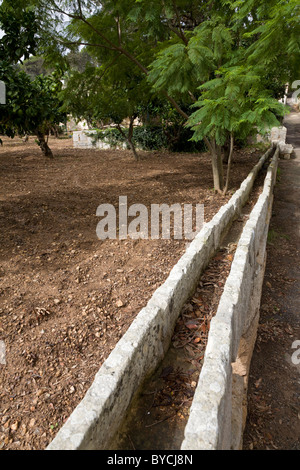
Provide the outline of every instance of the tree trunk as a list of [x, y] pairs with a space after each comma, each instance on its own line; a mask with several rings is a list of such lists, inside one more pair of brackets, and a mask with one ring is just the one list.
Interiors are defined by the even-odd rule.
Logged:
[[133, 132], [133, 124], [136, 116], [131, 116], [130, 118], [130, 122], [128, 134], [128, 139], [127, 139], [133, 153], [136, 161], [140, 160], [139, 159], [139, 156], [136, 150], [134, 143], [132, 142]]
[[133, 130], [133, 124], [135, 117], [136, 116], [132, 116], [131, 118], [130, 116], [130, 123], [127, 137], [126, 135], [119, 124], [118, 123], [117, 127], [119, 131], [126, 140], [128, 144], [134, 155], [134, 157], [136, 161], [139, 161], [139, 156], [136, 150], [134, 143], [132, 142]]
[[223, 163], [226, 164], [228, 163], [230, 151], [230, 139], [227, 139], [227, 140], [223, 147]]
[[139, 161], [139, 156], [133, 143], [133, 142], [128, 139], [128, 143], [134, 155], [135, 160], [138, 161]]
[[234, 137], [232, 133], [231, 132], [230, 139], [230, 149], [229, 153], [227, 170], [226, 181], [225, 186], [223, 191], [223, 195], [225, 195], [227, 193], [229, 185], [229, 181], [231, 168], [232, 159], [234, 144]]
[[217, 159], [218, 171], [219, 176], [221, 191], [223, 188], [224, 184], [223, 165], [222, 157], [221, 146], [217, 145], [216, 146]]
[[223, 186], [223, 171], [222, 158], [220, 145], [219, 147], [214, 140], [212, 142], [208, 141], [210, 153], [211, 153], [212, 167], [213, 176], [214, 190], [220, 194], [222, 194]]
[[58, 129], [56, 125], [52, 127], [51, 130], [56, 139], [58, 138]]
[[38, 145], [39, 145], [44, 156], [48, 158], [53, 158], [53, 154], [46, 141], [44, 133], [37, 131]]

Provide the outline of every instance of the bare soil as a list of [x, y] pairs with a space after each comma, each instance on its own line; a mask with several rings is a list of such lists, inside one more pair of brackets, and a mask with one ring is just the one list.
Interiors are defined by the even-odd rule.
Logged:
[[[186, 240], [99, 240], [96, 235], [97, 222], [96, 209], [101, 203], [110, 203], [118, 208], [119, 196], [128, 196], [128, 204], [141, 203], [150, 208], [151, 203], [203, 203], [207, 222], [230, 197], [230, 193], [224, 198], [213, 193], [210, 162], [207, 154], [173, 154], [166, 152], [143, 152], [141, 161], [136, 164], [130, 152], [73, 149], [71, 139], [51, 139], [50, 145], [55, 156], [53, 160], [44, 159], [32, 137], [29, 142], [5, 139], [0, 151], [0, 337], [6, 348], [6, 364], [0, 364], [0, 448], [10, 450], [32, 450], [45, 448], [80, 401], [93, 381], [95, 374], [142, 307], [147, 303], [155, 289], [166, 279], [170, 271], [185, 250]], [[235, 151], [231, 182], [232, 191], [236, 190], [263, 153], [258, 149]]]

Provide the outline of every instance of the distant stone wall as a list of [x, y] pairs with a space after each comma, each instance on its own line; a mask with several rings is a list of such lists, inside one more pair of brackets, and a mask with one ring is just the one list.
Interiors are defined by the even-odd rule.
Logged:
[[[100, 140], [98, 139], [95, 141], [96, 132], [92, 130], [86, 130], [82, 131], [73, 131], [73, 148], [92, 149], [110, 149], [112, 148], [110, 144], [104, 140]], [[126, 143], [122, 145], [119, 144], [116, 148], [119, 149], [126, 149]]]

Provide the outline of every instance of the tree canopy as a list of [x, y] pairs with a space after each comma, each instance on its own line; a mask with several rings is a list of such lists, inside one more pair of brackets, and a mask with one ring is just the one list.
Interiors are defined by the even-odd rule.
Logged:
[[[277, 124], [285, 111], [277, 101], [283, 94], [286, 83], [291, 83], [299, 77], [300, 35], [299, 0], [218, 0], [205, 1], [183, 0], [31, 0], [26, 8], [28, 15], [35, 14], [31, 29], [28, 23], [30, 17], [24, 17], [24, 29], [18, 30], [18, 36], [27, 42], [27, 46], [15, 53], [15, 61], [22, 51], [33, 50], [46, 59], [46, 63], [58, 64], [67, 71], [64, 110], [68, 102], [74, 113], [80, 114], [80, 106], [85, 108], [85, 114], [90, 118], [109, 116], [117, 123], [126, 115], [134, 117], [139, 104], [156, 99], [169, 102], [181, 118], [194, 131], [193, 140], [203, 140], [211, 154], [215, 189], [220, 192], [226, 190], [229, 181], [224, 183], [222, 149], [225, 141], [230, 140], [232, 148], [235, 137], [244, 136], [257, 130], [263, 132], [270, 126]], [[81, 70], [72, 69], [70, 58], [80, 51], [86, 53], [89, 58]], [[24, 8], [24, 0], [16, 0], [17, 8]], [[5, 9], [12, 6], [11, 0], [4, 0]], [[79, 96], [82, 89], [81, 99], [76, 103], [75, 96]], [[35, 44], [32, 40], [31, 33], [35, 34]]]

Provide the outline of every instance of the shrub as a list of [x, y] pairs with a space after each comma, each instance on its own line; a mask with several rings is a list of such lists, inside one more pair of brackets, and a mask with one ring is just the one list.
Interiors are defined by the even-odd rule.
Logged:
[[[202, 152], [207, 150], [203, 141], [197, 142], [191, 141], [192, 131], [187, 128], [176, 126], [170, 126], [166, 128], [156, 125], [146, 125], [134, 127], [132, 140], [138, 149], [145, 150], [153, 150], [168, 149], [174, 152]], [[95, 132], [92, 137], [93, 144], [95, 145], [98, 140], [104, 141], [113, 148], [119, 145], [126, 143], [126, 140], [117, 128], [109, 128], [107, 129], [95, 129]]]

